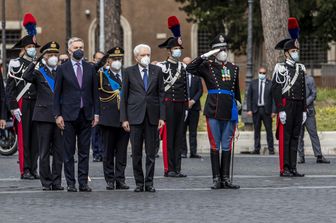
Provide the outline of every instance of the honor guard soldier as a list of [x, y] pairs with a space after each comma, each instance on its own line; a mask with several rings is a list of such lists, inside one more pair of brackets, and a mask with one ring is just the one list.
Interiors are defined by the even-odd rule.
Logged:
[[296, 163], [297, 165], [297, 152], [300, 129], [306, 118], [306, 107], [305, 66], [299, 63], [299, 44], [298, 40], [299, 32], [298, 21], [294, 18], [288, 18], [288, 29], [292, 39], [285, 39], [281, 41], [276, 45], [275, 49], [283, 50], [286, 58], [284, 62], [276, 64], [273, 74], [272, 85], [272, 92], [278, 113], [277, 132], [276, 136], [279, 141], [280, 176], [285, 177], [303, 177], [304, 175], [297, 172]]
[[[7, 102], [9, 105], [10, 110], [15, 119], [15, 127], [18, 137], [18, 146], [20, 169], [21, 179], [39, 179], [37, 172], [38, 146], [36, 125], [32, 120], [36, 99], [36, 92], [35, 85], [26, 82], [22, 77], [23, 74], [36, 57], [36, 48], [40, 47], [36, 41], [35, 36], [26, 35], [14, 45], [14, 49], [21, 49], [20, 58], [12, 59], [9, 64], [8, 76], [6, 88]], [[34, 72], [32, 68], [30, 72]]]
[[[210, 152], [213, 177], [213, 184], [212, 189], [228, 188], [229, 189], [238, 189], [239, 185], [234, 185], [230, 180], [230, 169], [232, 145], [232, 140], [234, 140], [234, 135], [238, 120], [238, 110], [240, 110], [241, 98], [239, 84], [239, 67], [227, 61], [227, 43], [223, 34], [219, 34], [210, 43], [212, 50], [198, 57], [187, 66], [187, 72], [203, 77], [207, 87], [208, 93], [205, 105], [204, 112], [206, 119], [209, 139], [211, 148]], [[222, 150], [221, 163], [220, 160], [220, 150]]]
[[121, 47], [115, 47], [107, 52], [108, 56], [107, 62], [108, 66], [105, 68], [101, 68], [98, 72], [98, 79], [100, 102], [100, 112], [101, 110], [99, 126], [101, 130], [103, 149], [103, 162], [104, 176], [107, 184], [106, 188], [107, 190], [122, 189], [129, 189], [129, 186], [125, 182], [125, 171], [127, 159], [127, 150], [129, 139], [129, 133], [122, 128], [120, 121], [120, 92], [122, 88], [122, 66], [124, 51]]
[[[33, 72], [31, 70], [27, 69], [23, 75], [23, 77], [27, 82], [32, 83], [36, 86], [37, 96], [36, 103], [33, 115], [33, 121], [35, 121], [37, 127], [39, 154], [39, 167], [40, 179], [44, 191], [55, 190], [65, 190], [61, 185], [61, 177], [63, 158], [63, 138], [61, 135], [61, 131], [57, 126], [53, 114], [53, 98], [55, 82], [56, 70], [58, 62], [59, 46], [58, 42], [49, 42], [40, 49], [40, 53], [42, 53], [43, 57], [42, 61], [37, 63]], [[50, 166], [50, 157], [52, 153], [52, 166]]]
[[[185, 69], [186, 65], [179, 61], [182, 54], [182, 45], [181, 38], [177, 36], [168, 38], [164, 43], [159, 45], [159, 48], [163, 48], [167, 49], [168, 55], [168, 59], [157, 64], [157, 65], [161, 67], [164, 75], [165, 100], [166, 114], [166, 131], [167, 137], [166, 142], [167, 153], [164, 152], [164, 158], [168, 164], [168, 168], [165, 168], [164, 176], [169, 177], [186, 177], [186, 175], [181, 172], [181, 153], [183, 149], [184, 141], [183, 137], [184, 133], [184, 124], [188, 100], [188, 92], [186, 73]], [[178, 25], [179, 23], [176, 17], [171, 17], [168, 20], [168, 24], [171, 18], [176, 18]], [[169, 157], [165, 156], [166, 153]]]

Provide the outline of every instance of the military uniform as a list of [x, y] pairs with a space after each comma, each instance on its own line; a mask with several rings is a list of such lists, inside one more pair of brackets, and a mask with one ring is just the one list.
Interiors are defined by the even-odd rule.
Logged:
[[[120, 104], [120, 93], [122, 86], [122, 69], [117, 72], [113, 72], [112, 69], [107, 69], [103, 68], [98, 71], [98, 79], [100, 102], [100, 117], [99, 126], [101, 130], [103, 149], [103, 162], [104, 176], [107, 183], [107, 189], [114, 189], [114, 184], [117, 189], [128, 189], [128, 187], [125, 183], [125, 171], [127, 160], [127, 150], [129, 139], [129, 133], [124, 130], [121, 126], [120, 119], [120, 112], [119, 108]], [[114, 47], [106, 53], [112, 58], [122, 58], [124, 54], [124, 50], [119, 47]]]
[[[187, 67], [187, 72], [204, 78], [208, 91], [207, 99], [205, 103], [204, 114], [206, 116], [208, 135], [211, 148], [210, 152], [214, 185], [211, 189], [228, 188], [239, 188], [229, 182], [231, 155], [231, 146], [235, 130], [238, 120], [238, 110], [237, 103], [240, 104], [241, 100], [239, 84], [239, 67], [225, 60], [224, 62], [210, 60], [202, 55], [191, 62]], [[212, 49], [219, 49], [226, 48], [227, 44], [223, 35], [219, 34], [211, 43]], [[219, 161], [219, 151], [222, 150], [221, 165]]]
[[[18, 145], [20, 169], [20, 173], [22, 178], [26, 176], [32, 180], [32, 176], [38, 179], [37, 170], [38, 149], [36, 125], [32, 120], [36, 99], [36, 89], [34, 84], [29, 85], [22, 79], [22, 75], [30, 64], [32, 63], [32, 59], [26, 55], [10, 61], [9, 74], [7, 81], [6, 90], [7, 102], [11, 111], [16, 109], [20, 109], [22, 116], [20, 121], [16, 120], [15, 123], [15, 127], [18, 137]], [[39, 46], [33, 36], [24, 36], [13, 48], [23, 48], [30, 44], [34, 44], [37, 48]]]
[[[165, 176], [179, 177], [183, 177], [187, 176], [181, 173], [181, 153], [183, 149], [184, 122], [187, 108], [188, 98], [187, 73], [186, 75], [185, 64], [177, 60], [166, 59], [168, 60], [156, 64], [161, 67], [164, 77], [165, 96], [166, 120], [166, 124], [167, 138], [166, 142], [167, 154], [168, 155], [163, 157], [168, 165], [165, 169]], [[177, 38], [173, 37], [170, 37], [158, 47], [170, 49], [177, 46], [183, 49]]]
[[[303, 120], [303, 114], [306, 110], [305, 68], [303, 64], [298, 63], [291, 59], [286, 59], [285, 62], [276, 64], [273, 75], [272, 84], [272, 92], [278, 112], [285, 112], [286, 116], [285, 124], [281, 123], [278, 116], [277, 131], [276, 135], [279, 142], [280, 174], [280, 176], [301, 176], [301, 174], [297, 174], [296, 166], [297, 160], [297, 150], [300, 131]], [[294, 49], [298, 49], [297, 40], [287, 40], [281, 49], [285, 50]]]
[[[41, 183], [44, 190], [64, 190], [61, 186], [61, 177], [63, 158], [63, 138], [61, 135], [61, 131], [57, 126], [53, 114], [53, 99], [54, 87], [56, 72], [56, 67], [53, 68], [48, 66], [46, 61], [43, 60], [43, 62], [39, 62], [35, 67], [34, 71], [32, 72], [28, 70], [23, 74], [23, 78], [28, 82], [32, 83], [36, 86], [37, 94], [36, 103], [32, 119], [35, 121], [37, 127], [39, 151], [39, 170]], [[55, 42], [50, 42], [41, 48], [40, 53], [59, 53], [59, 44]], [[53, 158], [52, 164], [52, 168], [50, 168], [50, 157], [51, 153]]]

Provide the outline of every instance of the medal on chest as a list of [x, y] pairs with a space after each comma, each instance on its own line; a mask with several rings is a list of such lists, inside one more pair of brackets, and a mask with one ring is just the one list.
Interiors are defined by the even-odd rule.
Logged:
[[229, 81], [231, 80], [230, 69], [229, 69], [223, 64], [221, 68], [221, 71], [222, 81]]

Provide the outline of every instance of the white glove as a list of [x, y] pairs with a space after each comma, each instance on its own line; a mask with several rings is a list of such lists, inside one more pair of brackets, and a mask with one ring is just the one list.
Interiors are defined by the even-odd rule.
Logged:
[[206, 59], [215, 54], [219, 52], [221, 50], [219, 49], [216, 49], [212, 50], [202, 55], [201, 56], [202, 59]]
[[185, 114], [184, 123], [187, 119], [188, 115], [188, 109], [187, 111], [186, 109]]
[[21, 112], [19, 108], [12, 110], [11, 111], [13, 115], [14, 115], [18, 122], [22, 121], [21, 120], [22, 113]]
[[235, 100], [236, 102], [237, 109], [239, 112], [242, 108], [242, 107], [241, 103], [237, 100]]
[[303, 113], [302, 126], [304, 124], [307, 118], [307, 112], [303, 112]]
[[279, 112], [279, 114], [280, 122], [284, 125], [286, 122], [286, 112], [284, 111], [283, 111]]

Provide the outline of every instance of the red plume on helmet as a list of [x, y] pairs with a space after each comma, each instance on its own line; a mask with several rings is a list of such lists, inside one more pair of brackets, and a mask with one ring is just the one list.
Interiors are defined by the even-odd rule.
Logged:
[[180, 24], [180, 23], [177, 17], [175, 16], [170, 16], [168, 19], [168, 27], [172, 32], [175, 38], [177, 38], [181, 37]]
[[299, 24], [296, 18], [292, 17], [288, 18], [288, 31], [292, 39], [297, 39], [299, 38], [300, 30]]
[[36, 27], [36, 20], [34, 16], [30, 13], [26, 13], [24, 16], [23, 22], [23, 26], [24, 26], [28, 34], [29, 35], [31, 36], [35, 36], [37, 34]]

